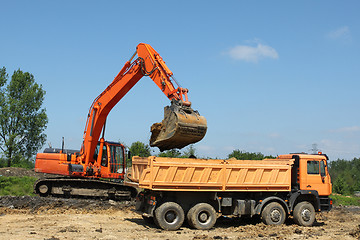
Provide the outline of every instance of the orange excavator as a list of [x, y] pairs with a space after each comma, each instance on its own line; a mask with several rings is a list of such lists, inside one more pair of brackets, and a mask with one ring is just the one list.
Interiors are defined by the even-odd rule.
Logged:
[[207, 128], [206, 119], [192, 108], [187, 96], [188, 90], [179, 86], [172, 73], [158, 53], [148, 44], [140, 43], [130, 60], [126, 62], [124, 66], [108, 87], [95, 99], [90, 107], [83, 138], [83, 142], [80, 151], [64, 149], [48, 148], [36, 155], [35, 171], [50, 174], [62, 175], [62, 177], [39, 179], [34, 186], [34, 191], [41, 196], [54, 195], [107, 197], [112, 198], [122, 198], [135, 197], [136, 189], [122, 184], [126, 171], [126, 151], [124, 146], [119, 143], [105, 141], [104, 136], [107, 116], [112, 109], [142, 77], [149, 76], [160, 89], [171, 101], [171, 105], [164, 108], [164, 118], [162, 122], [153, 124], [151, 130], [150, 146], [157, 147], [162, 151], [177, 148], [182, 148], [190, 144], [200, 141], [205, 135]]

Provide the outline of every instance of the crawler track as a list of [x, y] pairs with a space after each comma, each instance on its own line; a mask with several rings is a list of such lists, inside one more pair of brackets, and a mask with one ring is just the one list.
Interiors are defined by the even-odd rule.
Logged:
[[34, 183], [34, 192], [39, 195], [44, 197], [49, 196], [65, 197], [67, 198], [71, 197], [92, 198], [98, 198], [118, 200], [129, 200], [137, 196], [137, 191], [134, 187], [126, 186], [121, 182], [115, 182], [111, 181], [94, 179], [74, 178], [67, 178], [61, 177], [59, 178], [52, 178], [40, 179]]

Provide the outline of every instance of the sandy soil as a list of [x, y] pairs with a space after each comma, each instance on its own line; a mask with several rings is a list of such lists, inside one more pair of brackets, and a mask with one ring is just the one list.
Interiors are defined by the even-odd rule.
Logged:
[[[146, 224], [140, 215], [134, 212], [134, 203], [129, 201], [117, 202], [111, 200], [77, 199], [46, 198], [25, 196], [21, 197], [0, 196], [0, 240], [17, 240], [28, 239], [51, 240], [80, 239], [169, 239], [191, 239], [198, 240], [221, 239], [342, 239], [360, 239], [360, 207], [335, 207], [332, 211], [318, 214], [316, 224], [312, 227], [302, 227], [295, 225], [290, 218], [283, 226], [268, 226], [255, 219], [237, 219], [219, 218], [214, 228], [207, 231], [193, 230], [186, 225], [176, 231], [165, 231], [160, 229], [153, 224]], [[26, 176], [43, 177], [43, 175], [36, 173], [32, 170], [17, 168], [4, 168], [0, 170], [0, 175], [7, 176]]]
[[73, 199], [66, 200], [53, 198], [40, 199], [39, 197], [0, 197], [0, 239], [31, 239], [52, 240], [75, 239], [195, 239], [203, 240], [208, 239], [329, 239], [360, 239], [360, 207], [337, 207], [330, 212], [318, 214], [315, 226], [311, 227], [301, 227], [294, 224], [291, 219], [281, 226], [268, 226], [255, 220], [220, 218], [213, 229], [206, 231], [194, 230], [185, 225], [177, 231], [165, 231], [158, 228], [153, 224], [146, 224], [139, 214], [133, 211], [133, 202], [120, 202], [93, 200]]

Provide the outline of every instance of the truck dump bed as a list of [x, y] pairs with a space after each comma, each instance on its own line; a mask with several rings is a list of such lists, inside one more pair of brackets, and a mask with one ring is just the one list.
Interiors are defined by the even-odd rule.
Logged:
[[213, 160], [185, 158], [165, 158], [152, 156], [145, 158], [135, 156], [132, 160], [132, 173], [131, 180], [140, 188], [155, 190], [178, 191], [291, 191], [291, 167], [294, 161], [293, 159], [283, 160], [231, 160]]

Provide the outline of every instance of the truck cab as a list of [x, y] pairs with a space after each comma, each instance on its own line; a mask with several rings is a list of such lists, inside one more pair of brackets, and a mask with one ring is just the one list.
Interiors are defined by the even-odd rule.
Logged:
[[319, 196], [329, 196], [332, 192], [332, 188], [331, 179], [328, 170], [328, 156], [321, 153], [315, 154], [303, 154], [305, 153], [297, 154], [292, 154], [282, 155], [278, 156], [278, 159], [295, 159], [292, 176], [293, 175], [292, 184], [295, 189], [309, 191], [317, 191]]
[[301, 181], [300, 182], [300, 190], [317, 190], [320, 196], [329, 196], [332, 192], [332, 186], [330, 176], [328, 172], [327, 160], [324, 155], [317, 158], [312, 157], [312, 159], [307, 159], [306, 157], [302, 158], [302, 161], [300, 165], [300, 174], [303, 176], [300, 176]]

